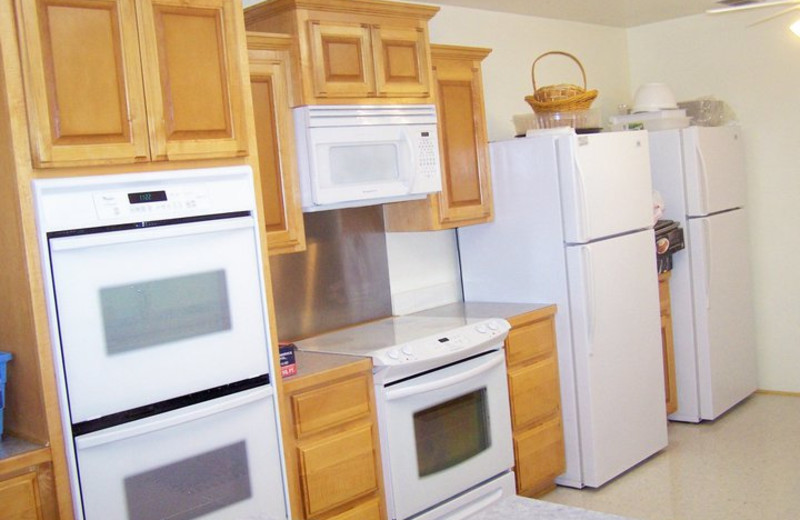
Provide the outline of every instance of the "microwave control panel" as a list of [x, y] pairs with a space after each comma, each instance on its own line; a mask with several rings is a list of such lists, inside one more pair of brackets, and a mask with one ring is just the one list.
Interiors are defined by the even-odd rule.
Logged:
[[435, 132], [424, 131], [420, 132], [420, 136], [417, 142], [417, 170], [423, 175], [427, 177], [440, 176], [439, 157], [438, 144], [437, 140], [438, 138]]

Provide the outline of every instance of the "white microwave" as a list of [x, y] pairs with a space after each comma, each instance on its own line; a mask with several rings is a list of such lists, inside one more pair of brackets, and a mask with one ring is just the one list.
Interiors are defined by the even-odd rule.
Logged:
[[441, 178], [436, 111], [434, 105], [332, 105], [328, 106], [307, 106], [294, 108], [294, 117], [303, 212], [354, 207], [423, 198], [429, 193], [441, 191]]

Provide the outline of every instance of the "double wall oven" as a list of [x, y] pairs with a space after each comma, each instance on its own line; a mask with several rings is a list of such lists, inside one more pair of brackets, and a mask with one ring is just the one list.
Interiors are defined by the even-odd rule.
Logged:
[[34, 181], [34, 191], [52, 343], [76, 518], [94, 519], [235, 518], [283, 519], [288, 518], [275, 396], [270, 371], [269, 332], [252, 173], [248, 167], [217, 168]]
[[372, 357], [373, 363], [387, 508], [391, 520], [454, 520], [464, 518], [508, 494], [514, 494], [513, 451], [503, 341], [509, 330], [509, 324], [501, 319], [479, 320], [410, 316], [389, 318], [307, 339], [296, 343], [299, 349]]

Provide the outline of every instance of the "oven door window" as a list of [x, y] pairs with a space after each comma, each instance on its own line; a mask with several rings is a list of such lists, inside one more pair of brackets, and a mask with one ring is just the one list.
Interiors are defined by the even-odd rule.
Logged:
[[50, 239], [50, 248], [61, 349], [73, 423], [102, 417], [269, 373], [267, 332], [256, 231], [251, 217], [211, 221]]
[[[483, 388], [415, 413], [413, 418], [417, 451], [418, 476], [424, 477], [455, 466], [488, 449], [491, 445], [487, 393]], [[457, 431], [459, 435], [453, 435], [452, 431]]]

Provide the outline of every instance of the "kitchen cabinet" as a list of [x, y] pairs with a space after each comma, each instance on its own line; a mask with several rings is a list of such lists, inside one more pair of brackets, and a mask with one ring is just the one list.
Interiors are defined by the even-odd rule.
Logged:
[[[48, 448], [37, 448], [0, 460], [0, 514], [0, 520], [45, 520], [57, 517], [52, 486], [52, 475], [49, 462], [50, 457]], [[16, 445], [28, 443], [4, 437], [3, 443]]]
[[555, 478], [565, 471], [565, 459], [554, 317], [556, 306], [549, 306], [508, 318], [511, 328], [505, 344], [514, 447], [517, 494], [529, 496], [539, 496], [553, 488]]
[[487, 132], [482, 83], [481, 62], [492, 51], [488, 49], [441, 45], [432, 45], [431, 50], [439, 131], [439, 139], [442, 170], [442, 192], [429, 195], [426, 199], [384, 205], [387, 231], [421, 231], [446, 229], [491, 221], [493, 217], [493, 206], [490, 175]]
[[671, 272], [667, 271], [659, 274], [659, 291], [661, 322], [662, 347], [663, 351], [666, 404], [666, 410], [668, 414], [675, 413], [678, 409], [676, 377], [671, 312], [670, 288], [669, 283]]
[[285, 33], [296, 36], [296, 51], [293, 71], [294, 99], [297, 105], [331, 104], [429, 103], [433, 100], [430, 77], [430, 55], [427, 22], [438, 11], [438, 7], [371, 0], [275, 0], [252, 6], [245, 10], [246, 25], [250, 30]]
[[244, 37], [240, 3], [223, 0], [109, 0], [90, 2], [82, 0], [17, 1], [17, 13], [28, 120], [33, 165], [38, 168], [134, 163], [138, 162], [239, 157], [249, 153], [244, 101], [247, 66], [240, 48]]
[[[285, 452], [292, 517], [299, 520], [314, 519], [336, 520], [373, 519], [377, 520], [386, 518], [374, 394], [370, 359], [297, 352], [298, 375], [283, 379], [282, 414]], [[344, 360], [322, 370], [308, 370], [315, 364], [324, 363], [331, 359]]]
[[298, 182], [293, 123], [290, 105], [290, 74], [289, 70], [291, 38], [287, 35], [248, 32], [247, 39], [250, 79], [254, 116], [254, 124], [258, 155], [258, 166], [256, 174], [259, 178], [269, 254], [291, 253], [305, 250], [305, 234]]

